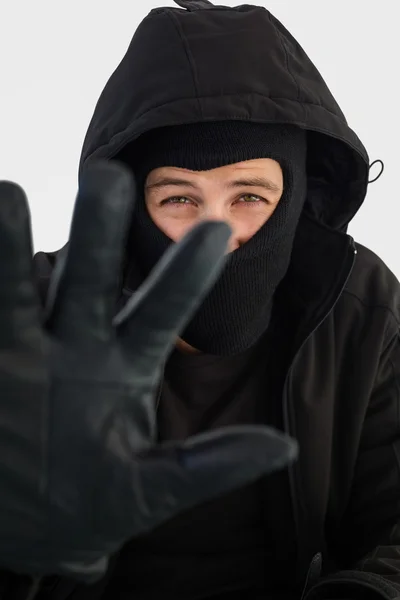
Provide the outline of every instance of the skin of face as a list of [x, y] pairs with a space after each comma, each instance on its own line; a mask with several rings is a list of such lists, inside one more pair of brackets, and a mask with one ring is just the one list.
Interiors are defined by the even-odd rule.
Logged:
[[[237, 163], [205, 171], [195, 171], [169, 166], [157, 168], [150, 172], [145, 183], [145, 203], [150, 216], [159, 229], [177, 243], [191, 229], [202, 220], [216, 220], [228, 223], [232, 231], [226, 252], [233, 252], [248, 241], [268, 220], [274, 212], [283, 194], [283, 174], [280, 164], [273, 159], [262, 158]], [[191, 346], [179, 338], [177, 346], [180, 350], [187, 352], [198, 352]]]

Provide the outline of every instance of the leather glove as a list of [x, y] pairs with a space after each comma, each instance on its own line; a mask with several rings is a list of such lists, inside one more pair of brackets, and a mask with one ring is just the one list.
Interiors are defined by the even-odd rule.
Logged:
[[242, 426], [200, 435], [179, 444], [156, 445], [155, 391], [166, 359], [176, 339], [221, 270], [230, 230], [224, 223], [201, 223], [180, 244], [174, 244], [139, 290], [115, 317], [126, 239], [135, 197], [134, 181], [128, 171], [116, 163], [93, 164], [84, 175], [75, 206], [67, 255], [58, 263], [51, 285], [45, 315], [41, 308], [32, 273], [32, 248], [29, 212], [23, 189], [10, 182], [0, 182], [0, 567], [31, 575], [59, 574], [91, 583], [106, 573], [108, 557], [119, 549], [128, 539], [148, 531], [183, 510], [252, 481], [287, 465], [296, 455], [296, 444], [282, 435], [262, 426]]

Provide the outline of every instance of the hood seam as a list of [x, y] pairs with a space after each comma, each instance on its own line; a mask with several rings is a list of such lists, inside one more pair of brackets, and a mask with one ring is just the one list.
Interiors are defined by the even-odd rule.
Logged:
[[[323, 105], [305, 100], [299, 100], [285, 96], [268, 96], [256, 91], [249, 92], [239, 92], [208, 95], [196, 95], [196, 99], [205, 99], [220, 98], [240, 96], [246, 94], [260, 96], [263, 98], [267, 98], [271, 100], [282, 100], [296, 103], [302, 105], [306, 105], [312, 107], [317, 107], [324, 110], [329, 114], [339, 120], [345, 126], [348, 128], [348, 124], [336, 114]], [[135, 119], [138, 120], [152, 111], [156, 109], [159, 109], [179, 101], [193, 100], [192, 96], [188, 97], [175, 98], [174, 100], [162, 104], [158, 104], [142, 113]], [[325, 130], [333, 137], [329, 129]], [[305, 119], [304, 123], [306, 123]]]
[[[296, 87], [297, 91], [297, 98], [294, 100], [300, 104], [301, 104], [300, 99], [300, 86], [289, 66], [289, 57], [282, 33], [280, 32], [273, 22], [271, 16], [271, 12], [267, 11], [269, 21], [276, 34], [278, 35], [279, 41], [285, 57], [285, 62], [287, 71]], [[304, 108], [302, 105], [302, 109], [304, 112]]]
[[204, 118], [200, 97], [199, 90], [199, 84], [195, 62], [186, 37], [183, 32], [181, 25], [175, 15], [168, 10], [166, 13], [170, 19], [181, 41], [191, 72], [193, 85], [195, 90], [196, 98], [198, 105], [198, 107], [201, 118]]
[[[359, 148], [346, 138], [341, 136], [333, 135], [331, 130], [320, 127], [317, 129], [311, 126], [305, 121], [298, 122], [298, 126], [302, 126], [308, 130], [325, 134], [332, 138], [340, 140], [350, 147], [359, 154], [366, 164], [370, 164]], [[340, 118], [334, 113], [321, 104], [317, 104], [305, 101], [299, 101], [286, 97], [268, 96], [253, 91], [248, 94], [252, 96], [256, 95], [273, 101], [278, 100], [283, 100], [289, 102], [294, 102], [301, 105], [314, 106], [325, 111], [336, 119]], [[187, 97], [178, 99], [159, 105], [155, 106], [139, 115], [135, 120], [136, 122], [153, 111], [175, 103], [180, 101], [193, 100], [193, 97]], [[96, 148], [95, 153], [103, 148], [112, 144], [113, 139], [122, 134], [129, 128], [125, 128], [114, 134], [108, 142]], [[242, 95], [242, 93], [226, 94], [211, 96], [201, 96], [201, 98], [228, 97], [233, 97]], [[229, 119], [248, 120], [241, 116], [229, 115]], [[254, 122], [267, 123], [268, 121], [256, 119], [250, 119]], [[85, 158], [85, 163], [94, 153], [94, 152]], [[294, 124], [293, 121], [287, 121], [286, 123]], [[340, 119], [340, 120], [346, 127], [346, 123]], [[195, 100], [201, 100], [196, 96]], [[124, 145], [129, 142], [124, 141]], [[193, 118], [197, 121], [196, 117]]]

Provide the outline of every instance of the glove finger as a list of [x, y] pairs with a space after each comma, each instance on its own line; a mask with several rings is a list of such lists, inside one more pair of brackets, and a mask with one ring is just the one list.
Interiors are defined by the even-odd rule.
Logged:
[[15, 348], [39, 346], [40, 330], [39, 325], [40, 303], [33, 277], [32, 260], [32, 241], [30, 215], [26, 196], [22, 188], [11, 182], [1, 180], [0, 185], [0, 348], [8, 350]]
[[99, 161], [87, 167], [82, 179], [75, 206], [68, 249], [65, 260], [56, 273], [56, 280], [52, 287], [52, 304], [49, 322], [54, 332], [65, 341], [108, 341], [112, 333], [112, 322], [122, 271], [126, 237], [134, 203], [134, 186], [133, 177], [127, 169], [114, 162]]
[[217, 278], [222, 268], [227, 245], [231, 232], [227, 224], [220, 222], [202, 222], [194, 228], [177, 244], [173, 244], [161, 259], [147, 280], [116, 317], [114, 321], [116, 325], [124, 325], [121, 329], [121, 339], [128, 350], [135, 353], [135, 365], [143, 376], [152, 374], [162, 363], [175, 340]]
[[232, 427], [194, 437], [179, 445], [157, 446], [139, 456], [135, 455], [132, 459], [131, 465], [126, 464], [123, 478], [115, 468], [109, 487], [113, 492], [110, 499], [112, 514], [121, 514], [121, 531], [132, 531], [132, 535], [137, 535], [153, 528], [183, 511], [252, 482], [264, 476], [287, 467], [297, 457], [297, 443], [291, 438], [268, 427], [254, 425]]

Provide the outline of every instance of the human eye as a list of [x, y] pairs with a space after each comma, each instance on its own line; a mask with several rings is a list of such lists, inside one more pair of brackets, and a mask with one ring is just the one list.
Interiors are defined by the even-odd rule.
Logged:
[[268, 203], [265, 199], [260, 196], [253, 194], [242, 194], [239, 199], [240, 204], [256, 205], [254, 204]]
[[161, 206], [170, 205], [186, 205], [191, 203], [192, 201], [188, 198], [184, 196], [174, 196], [163, 200], [160, 204]]

